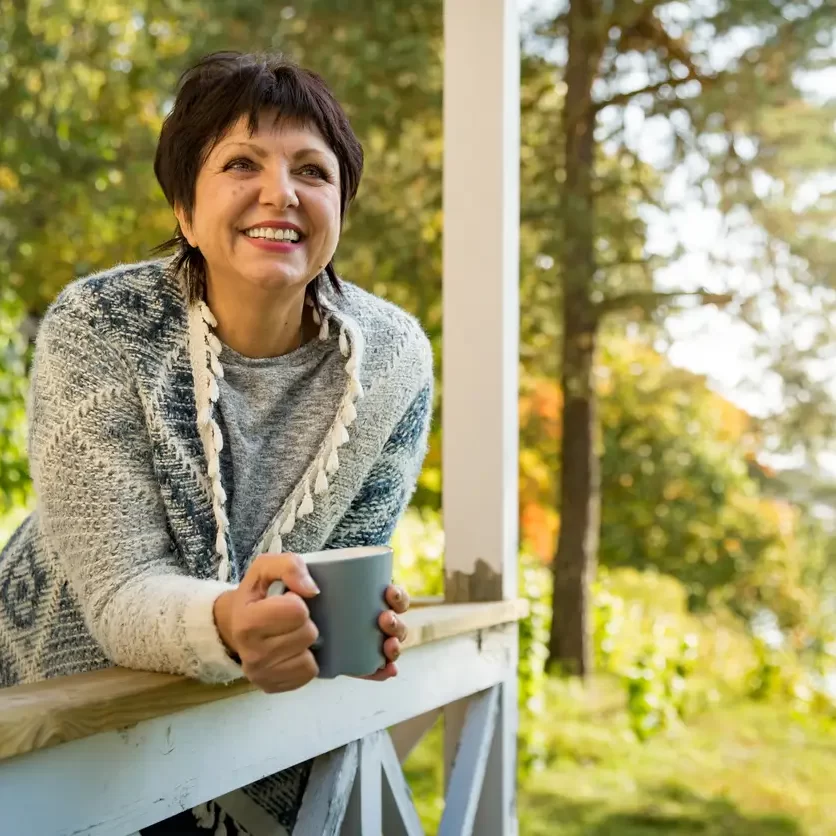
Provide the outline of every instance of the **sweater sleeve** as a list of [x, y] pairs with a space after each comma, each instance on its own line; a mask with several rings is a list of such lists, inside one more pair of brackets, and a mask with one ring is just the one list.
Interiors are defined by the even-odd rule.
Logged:
[[169, 537], [163, 498], [154, 472], [151, 444], [140, 399], [130, 371], [119, 352], [80, 315], [48, 315], [39, 332], [30, 396], [30, 460], [38, 500], [41, 531], [50, 560], [64, 569], [90, 632], [112, 663], [132, 668], [177, 673], [213, 682], [230, 681], [241, 676], [241, 668], [227, 656], [212, 616], [214, 600], [231, 585], [187, 576]]
[[357, 495], [331, 534], [326, 548], [340, 548], [387, 544], [414, 491], [426, 452], [429, 427], [432, 410], [432, 388], [428, 383], [416, 395], [385, 444], [378, 459], [373, 464]]

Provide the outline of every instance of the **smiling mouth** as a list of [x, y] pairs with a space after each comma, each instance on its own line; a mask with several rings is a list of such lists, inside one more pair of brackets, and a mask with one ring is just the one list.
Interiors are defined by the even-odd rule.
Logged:
[[252, 239], [259, 239], [267, 241], [272, 241], [295, 244], [303, 240], [304, 236], [297, 230], [288, 228], [259, 227], [249, 229], [242, 231], [245, 236]]

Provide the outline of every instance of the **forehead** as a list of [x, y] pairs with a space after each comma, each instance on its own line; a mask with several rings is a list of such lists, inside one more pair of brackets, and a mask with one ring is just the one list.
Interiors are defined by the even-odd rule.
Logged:
[[251, 130], [248, 117], [243, 115], [219, 138], [215, 146], [215, 150], [220, 150], [231, 144], [250, 144], [262, 146], [269, 150], [285, 150], [291, 153], [300, 149], [310, 149], [319, 151], [331, 156], [335, 155], [317, 127], [311, 123], [302, 122], [298, 120], [282, 119], [281, 114], [269, 111], [262, 111], [259, 116], [255, 129]]

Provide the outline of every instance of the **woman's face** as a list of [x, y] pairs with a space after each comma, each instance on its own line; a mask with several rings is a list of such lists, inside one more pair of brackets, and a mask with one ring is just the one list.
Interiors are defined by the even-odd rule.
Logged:
[[256, 132], [250, 137], [246, 119], [242, 119], [214, 146], [197, 176], [193, 216], [189, 224], [180, 210], [176, 214], [188, 243], [199, 248], [207, 263], [210, 284], [224, 283], [243, 291], [248, 286], [269, 291], [303, 287], [324, 269], [335, 252], [340, 232], [340, 192], [338, 159], [317, 130], [275, 122], [273, 113], [264, 113]]

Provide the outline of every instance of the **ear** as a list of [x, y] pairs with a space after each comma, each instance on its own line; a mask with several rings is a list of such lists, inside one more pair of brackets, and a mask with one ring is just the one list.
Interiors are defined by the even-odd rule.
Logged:
[[197, 243], [192, 226], [187, 219], [184, 210], [179, 206], [175, 206], [174, 213], [180, 227], [181, 232], [191, 247], [197, 247]]

